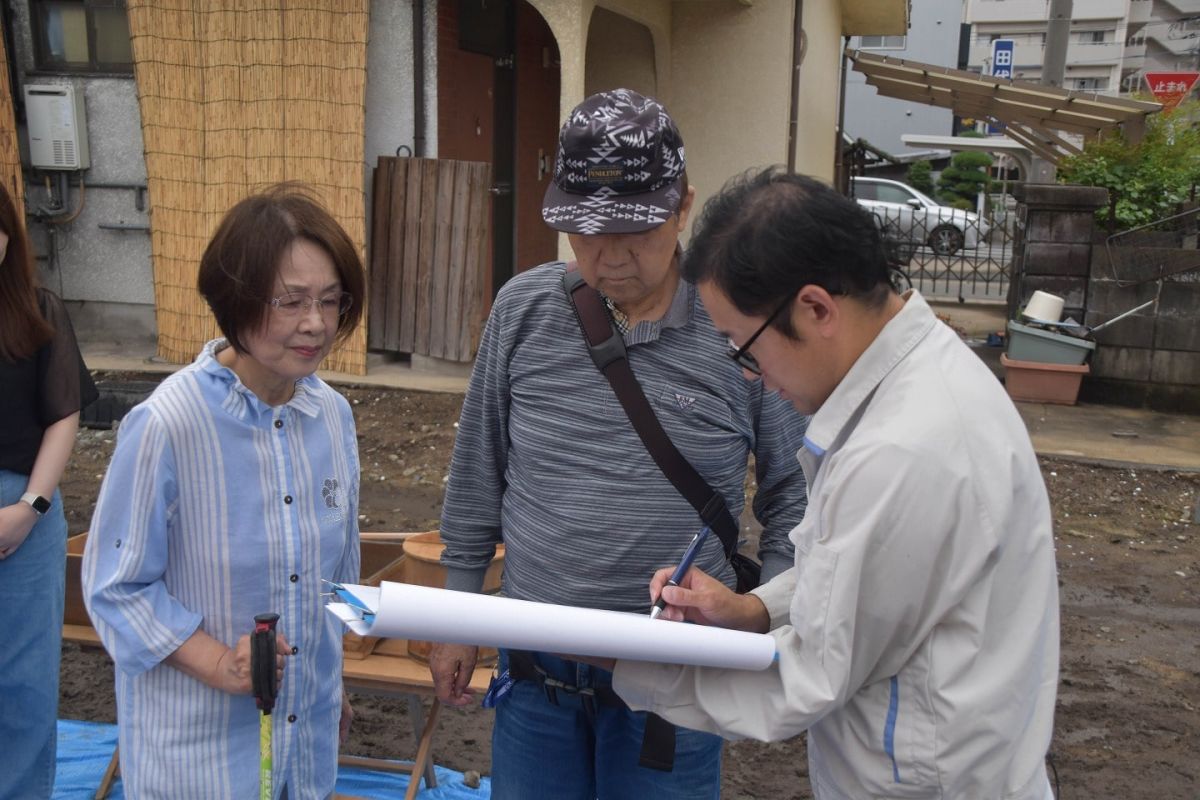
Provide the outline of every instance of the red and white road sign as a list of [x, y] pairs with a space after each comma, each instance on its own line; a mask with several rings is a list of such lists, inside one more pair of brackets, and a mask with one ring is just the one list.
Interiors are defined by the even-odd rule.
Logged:
[[1173, 110], [1190, 93], [1200, 76], [1200, 72], [1146, 72], [1145, 79], [1148, 87], [1157, 100], [1163, 104], [1165, 113]]

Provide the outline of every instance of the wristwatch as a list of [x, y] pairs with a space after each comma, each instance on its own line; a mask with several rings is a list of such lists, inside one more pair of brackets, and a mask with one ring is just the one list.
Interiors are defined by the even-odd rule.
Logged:
[[50, 509], [51, 504], [47, 499], [31, 492], [23, 494], [20, 500], [30, 505], [39, 517], [43, 515]]

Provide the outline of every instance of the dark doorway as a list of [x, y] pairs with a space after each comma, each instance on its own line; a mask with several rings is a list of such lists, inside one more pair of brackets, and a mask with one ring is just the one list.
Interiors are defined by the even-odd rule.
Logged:
[[559, 55], [552, 32], [536, 10], [523, 0], [439, 0], [438, 158], [486, 161], [492, 164], [490, 281], [493, 294], [517, 271], [553, 259], [557, 251], [557, 236], [541, 222], [541, 199], [551, 175], [559, 121]]

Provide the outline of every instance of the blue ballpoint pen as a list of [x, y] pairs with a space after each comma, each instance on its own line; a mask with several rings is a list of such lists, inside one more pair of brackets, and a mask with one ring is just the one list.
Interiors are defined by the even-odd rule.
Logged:
[[[692, 539], [681, 561], [668, 581], [667, 585], [678, 586], [692, 564], [710, 530], [709, 526], [705, 525]], [[650, 618], [655, 619], [665, 607], [666, 603], [661, 593], [659, 597], [652, 608]]]

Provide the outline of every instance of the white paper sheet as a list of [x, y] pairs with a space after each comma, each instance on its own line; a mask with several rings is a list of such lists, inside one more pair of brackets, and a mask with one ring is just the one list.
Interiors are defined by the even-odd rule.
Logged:
[[775, 641], [772, 636], [650, 618], [646, 615], [538, 603], [482, 594], [467, 593], [385, 581], [379, 588], [347, 584], [343, 587], [376, 615], [371, 623], [363, 620], [361, 611], [346, 603], [329, 603], [327, 609], [357, 634], [558, 653], [752, 670], [766, 669], [775, 659]]

